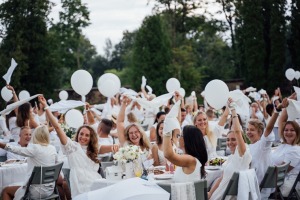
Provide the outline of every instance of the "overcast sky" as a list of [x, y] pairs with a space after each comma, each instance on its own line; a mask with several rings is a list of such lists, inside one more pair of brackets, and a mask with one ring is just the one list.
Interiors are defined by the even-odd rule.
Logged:
[[[123, 31], [127, 30], [131, 31], [139, 28], [145, 16], [151, 15], [154, 1], [152, 0], [148, 6], [147, 4], [147, 0], [82, 0], [82, 3], [86, 3], [87, 6], [90, 12], [90, 20], [91, 24], [82, 31], [89, 39], [93, 45], [95, 45], [99, 54], [103, 54], [103, 49], [105, 45], [105, 39], [110, 38], [113, 44], [117, 44], [121, 40]], [[58, 13], [61, 9], [60, 0], [53, 0], [58, 5], [53, 8], [53, 11], [51, 15], [54, 19], [58, 20]]]

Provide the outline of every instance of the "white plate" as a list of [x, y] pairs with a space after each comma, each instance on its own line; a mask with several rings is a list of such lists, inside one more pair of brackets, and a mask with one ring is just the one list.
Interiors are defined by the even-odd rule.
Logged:
[[161, 174], [157, 175], [154, 175], [154, 178], [158, 180], [165, 180], [172, 179], [174, 175], [175, 174]]
[[205, 166], [205, 169], [208, 170], [217, 170], [221, 169], [221, 166]]

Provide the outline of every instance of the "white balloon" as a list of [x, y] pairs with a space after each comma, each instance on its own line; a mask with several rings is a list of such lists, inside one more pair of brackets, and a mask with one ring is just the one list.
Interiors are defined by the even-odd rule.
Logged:
[[83, 125], [84, 121], [83, 115], [82, 114], [79, 110], [73, 109], [70, 110], [66, 113], [65, 118], [67, 125], [73, 128], [77, 128], [76, 129]]
[[77, 70], [72, 74], [71, 81], [71, 85], [75, 92], [79, 94], [80, 95], [87, 95], [90, 91], [92, 89], [93, 83], [93, 79], [90, 73], [85, 70]]
[[299, 80], [298, 79], [300, 78], [300, 72], [298, 71], [296, 71], [295, 74], [295, 79]]
[[67, 100], [68, 98], [68, 92], [64, 90], [62, 90], [61, 92], [60, 90], [59, 96], [60, 100]]
[[294, 69], [290, 68], [286, 70], [285, 75], [288, 80], [292, 81], [295, 77], [295, 73]]
[[180, 88], [178, 91], [181, 96], [184, 97], [185, 96], [185, 92], [184, 88]]
[[26, 90], [22, 90], [19, 94], [18, 96], [20, 101], [21, 100], [26, 99], [30, 97], [30, 93], [27, 91]]
[[180, 85], [180, 81], [179, 83], [178, 79], [174, 78], [170, 78], [166, 83], [166, 88], [169, 93], [175, 92], [175, 91], [179, 90], [181, 86]]
[[7, 102], [12, 99], [13, 95], [12, 91], [6, 88], [8, 87], [4, 86], [1, 91], [1, 95], [3, 99]]
[[[102, 82], [100, 82], [102, 83], [98, 85], [98, 88], [100, 92], [103, 96], [109, 97], [113, 97], [114, 95], [118, 93], [120, 88], [116, 84], [113, 80], [106, 80]], [[99, 81], [98, 82], [99, 84]]]
[[223, 81], [215, 79], [215, 80], [210, 81], [206, 86], [205, 89], [205, 98], [209, 105], [218, 110], [219, 109], [220, 109], [227, 104], [225, 103], [228, 101], [229, 95], [229, 91], [228, 87]]
[[98, 79], [98, 83], [97, 84], [99, 89], [99, 86], [105, 82], [107, 80], [112, 80], [119, 89], [121, 88], [121, 82], [118, 76], [114, 74], [110, 73], [106, 73], [104, 74]]

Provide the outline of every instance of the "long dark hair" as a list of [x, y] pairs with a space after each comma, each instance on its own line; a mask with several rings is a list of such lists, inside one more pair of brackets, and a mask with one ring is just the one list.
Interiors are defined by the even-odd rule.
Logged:
[[82, 128], [87, 128], [90, 132], [90, 140], [87, 148], [87, 152], [86, 153], [89, 158], [96, 163], [99, 163], [99, 160], [97, 159], [98, 151], [98, 139], [96, 133], [93, 128], [87, 125], [83, 125], [78, 128], [75, 138], [75, 141], [78, 142], [78, 140], [79, 132], [80, 132]]
[[165, 120], [162, 121], [157, 124], [156, 133], [156, 141], [157, 145], [163, 144], [162, 143], [163, 141], [161, 136], [159, 134], [159, 129], [162, 123], [163, 125], [164, 121]]
[[18, 107], [18, 112], [17, 116], [16, 125], [19, 127], [27, 126], [27, 124], [25, 124], [26, 120], [29, 120], [30, 118], [30, 116], [31, 112], [30, 114], [31, 104], [27, 102], [23, 104]]
[[198, 159], [200, 162], [202, 166], [201, 167], [201, 178], [204, 178], [206, 173], [204, 168], [206, 163], [208, 160], [208, 156], [205, 143], [203, 136], [203, 135], [200, 130], [196, 127], [192, 125], [188, 125], [183, 128], [183, 135], [185, 152], [190, 155]]
[[161, 111], [157, 113], [156, 116], [154, 123], [154, 124], [158, 122], [158, 118], [159, 119], [161, 115], [165, 115], [167, 114], [163, 111]]

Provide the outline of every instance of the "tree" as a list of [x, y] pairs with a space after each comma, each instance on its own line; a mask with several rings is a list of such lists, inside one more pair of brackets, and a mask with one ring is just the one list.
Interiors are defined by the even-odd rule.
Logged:
[[163, 29], [160, 16], [158, 14], [153, 16], [149, 16], [144, 19], [141, 28], [137, 31], [133, 49], [132, 62], [130, 66], [131, 70], [131, 74], [128, 74], [131, 78], [133, 88], [138, 89], [140, 88], [141, 78], [144, 74], [148, 80], [148, 83], [153, 89], [156, 94], [160, 94], [165, 93], [165, 88], [161, 85], [166, 83], [170, 75], [167, 68], [170, 64], [171, 60], [171, 51], [169, 39]]
[[28, 90], [31, 94], [43, 93], [48, 96], [53, 96], [53, 89], [57, 87], [58, 81], [54, 81], [58, 73], [56, 62], [51, 56], [51, 41], [47, 33], [47, 28], [46, 24], [48, 19], [48, 15], [52, 5], [49, 1], [43, 0], [31, 0], [27, 1], [17, 0], [8, 0], [0, 5], [0, 13], [1, 31], [3, 39], [0, 46], [0, 59], [1, 57], [0, 68], [1, 74], [4, 74], [8, 68], [12, 57], [17, 61], [18, 66], [14, 73], [11, 84], [19, 91], [24, 89]]
[[82, 55], [82, 49], [80, 48], [83, 36], [82, 29], [86, 27], [90, 24], [89, 21], [89, 12], [87, 8], [86, 4], [82, 4], [81, 0], [61, 0], [62, 6], [63, 11], [59, 12], [59, 21], [57, 24], [53, 24], [51, 29], [56, 32], [59, 37], [61, 41], [61, 53], [67, 66], [73, 69], [78, 69], [82, 68], [82, 62], [83, 64]]

